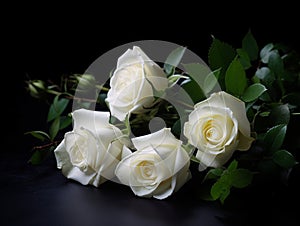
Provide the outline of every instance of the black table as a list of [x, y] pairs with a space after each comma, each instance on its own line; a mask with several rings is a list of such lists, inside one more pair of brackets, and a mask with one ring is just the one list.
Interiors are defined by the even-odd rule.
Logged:
[[[53, 225], [61, 225], [65, 226], [74, 225], [141, 225], [145, 226], [150, 225], [253, 225], [299, 225], [299, 211], [296, 202], [287, 200], [292, 197], [290, 192], [279, 194], [271, 194], [247, 191], [247, 189], [235, 194], [222, 205], [218, 202], [203, 201], [195, 196], [196, 192], [200, 185], [200, 181], [197, 181], [197, 177], [191, 180], [175, 194], [169, 198], [162, 201], [158, 200], [135, 197], [128, 187], [110, 182], [106, 182], [98, 188], [90, 186], [83, 186], [73, 181], [66, 179], [56, 167], [54, 155], [50, 156], [42, 165], [36, 166], [27, 163], [29, 153], [11, 152], [1, 152], [0, 164], [1, 170], [0, 174], [1, 182], [0, 190], [1, 198], [1, 225]], [[283, 194], [288, 194], [286, 198]]]

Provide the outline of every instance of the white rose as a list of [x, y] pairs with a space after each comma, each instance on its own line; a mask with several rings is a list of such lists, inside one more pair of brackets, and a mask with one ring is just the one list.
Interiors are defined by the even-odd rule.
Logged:
[[132, 139], [133, 144], [137, 150], [131, 154], [122, 159], [118, 165], [115, 174], [123, 184], [128, 185], [137, 196], [148, 197], [153, 197], [158, 199], [162, 199], [166, 198], [179, 189], [190, 177], [190, 173], [189, 168], [190, 160], [189, 156], [182, 146], [182, 142], [173, 136], [169, 129], [165, 128], [154, 133]]
[[110, 81], [110, 89], [106, 101], [108, 104], [112, 115], [122, 121], [126, 118], [127, 114], [133, 113], [137, 113], [153, 103], [154, 99], [153, 88], [158, 91], [164, 91], [168, 86], [168, 81], [165, 74], [161, 68], [154, 62], [138, 47], [134, 46], [133, 49], [129, 49], [118, 59], [117, 66]]
[[73, 131], [65, 134], [64, 139], [54, 151], [57, 162], [57, 166], [67, 178], [75, 180], [84, 185], [90, 184], [96, 186], [96, 187], [105, 181], [114, 177], [114, 171], [116, 166], [121, 158], [124, 140], [126, 142], [125, 138], [122, 138], [122, 132], [116, 127], [108, 123], [110, 114], [107, 112], [99, 112], [82, 109], [73, 112], [72, 115], [74, 122], [74, 126]]
[[236, 150], [244, 151], [249, 149], [253, 140], [254, 140], [250, 135], [250, 124], [247, 118], [245, 106], [244, 102], [225, 92], [219, 92], [213, 94], [207, 99], [195, 105], [194, 110], [190, 113], [188, 122], [185, 123], [184, 128], [184, 134], [188, 139], [189, 143], [198, 148], [196, 156], [200, 161], [199, 170], [203, 170], [207, 167], [219, 167], [226, 163], [235, 151]]

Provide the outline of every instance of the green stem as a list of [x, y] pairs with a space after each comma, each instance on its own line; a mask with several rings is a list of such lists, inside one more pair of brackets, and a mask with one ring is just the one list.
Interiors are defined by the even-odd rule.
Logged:
[[108, 92], [109, 90], [110, 89], [100, 85], [96, 85], [95, 87], [100, 90]]

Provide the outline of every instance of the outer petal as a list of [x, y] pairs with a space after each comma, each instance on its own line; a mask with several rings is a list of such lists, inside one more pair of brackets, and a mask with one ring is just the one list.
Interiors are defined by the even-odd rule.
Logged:
[[[132, 154], [128, 154], [130, 155], [127, 155], [120, 161], [116, 167], [115, 171], [115, 175], [117, 176], [121, 183], [125, 185], [129, 185], [130, 183], [131, 164], [131, 158]], [[123, 146], [123, 152], [126, 153], [133, 153], [125, 146]]]
[[228, 146], [227, 145], [221, 153], [217, 155], [213, 155], [205, 152], [198, 151], [195, 157], [199, 159], [201, 163], [199, 166], [199, 171], [203, 171], [204, 170], [208, 167], [218, 168], [225, 164], [230, 158], [234, 152], [236, 148], [236, 143], [233, 144]]
[[231, 109], [235, 118], [237, 119], [239, 126], [239, 131], [245, 136], [251, 137], [250, 136], [250, 124], [246, 115], [245, 103], [237, 98], [227, 93], [222, 91], [222, 92], [215, 93], [211, 95], [211, 97], [207, 100], [211, 105], [220, 106], [225, 106]]
[[93, 169], [89, 168], [84, 172], [79, 169], [80, 168], [74, 167], [71, 170], [66, 173], [64, 170], [64, 168], [62, 172], [68, 179], [72, 179], [79, 182], [80, 183], [84, 185], [91, 184], [93, 180], [96, 175], [96, 173]]
[[111, 124], [109, 124], [109, 119], [110, 115], [109, 112], [103, 112], [88, 110], [84, 109], [80, 109], [73, 112], [72, 115], [74, 122], [74, 131], [78, 130], [82, 127], [83, 127], [93, 133], [95, 133], [96, 129], [100, 127], [100, 128], [107, 127]]
[[57, 163], [57, 168], [62, 169], [63, 165], [67, 163], [66, 162], [71, 161], [69, 161], [69, 157], [64, 145], [65, 140], [63, 140], [56, 148], [54, 151], [55, 156]]
[[138, 150], [142, 150], [150, 146], [150, 147], [155, 148], [163, 144], [171, 144], [175, 146], [175, 147], [180, 145], [183, 143], [182, 142], [175, 138], [175, 136], [171, 133], [171, 129], [169, 128], [164, 128], [154, 133], [152, 133], [148, 135], [143, 136], [134, 138], [132, 140], [133, 144]]
[[120, 56], [117, 62], [117, 68], [118, 68], [134, 64], [146, 62], [153, 62], [139, 47], [135, 46], [133, 46], [133, 49], [128, 49], [124, 54]]
[[252, 143], [255, 139], [251, 137], [244, 136], [244, 135], [240, 133], [238, 138], [239, 142], [238, 147], [237, 145], [237, 149], [241, 151], [245, 151], [249, 150], [249, 147], [250, 149]]
[[63, 175], [68, 178], [76, 181], [84, 185], [91, 183], [96, 174], [95, 171], [89, 168], [83, 172], [78, 168], [72, 165], [69, 156], [68, 152], [66, 151], [64, 143], [66, 143], [64, 139], [54, 151], [57, 162], [57, 167], [62, 170]]

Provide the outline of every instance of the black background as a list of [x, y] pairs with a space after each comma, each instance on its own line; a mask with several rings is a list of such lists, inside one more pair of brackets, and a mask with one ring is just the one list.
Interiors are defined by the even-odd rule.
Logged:
[[127, 187], [107, 183], [100, 189], [85, 187], [66, 180], [56, 168], [53, 155], [41, 166], [34, 166], [27, 164], [33, 140], [22, 134], [29, 130], [44, 130], [48, 106], [30, 97], [26, 91], [24, 82], [27, 78], [57, 80], [63, 74], [82, 73], [98, 57], [107, 51], [122, 44], [139, 40], [164, 40], [186, 46], [205, 60], [211, 40], [211, 35], [236, 47], [241, 46], [241, 40], [250, 28], [256, 38], [260, 47], [270, 42], [283, 42], [299, 51], [298, 17], [294, 6], [286, 3], [275, 8], [262, 6], [261, 3], [245, 2], [237, 8], [224, 9], [221, 4], [208, 7], [192, 5], [187, 6], [175, 5], [175, 9], [152, 6], [150, 10], [145, 10], [147, 4], [136, 9], [119, 7], [118, 11], [105, 5], [84, 7], [77, 11], [57, 5], [46, 5], [40, 8], [19, 6], [22, 12], [6, 17], [3, 47], [5, 60], [2, 84], [3, 128], [4, 147], [1, 151], [1, 180], [0, 195], [2, 202], [1, 218], [5, 225], [142, 225], [257, 225], [261, 224], [280, 225], [298, 225], [297, 208], [291, 208], [297, 189], [291, 188], [272, 194], [258, 188], [255, 193], [246, 189], [243, 194], [238, 193], [223, 206], [218, 203], [213, 203], [200, 201], [192, 194], [200, 185], [196, 178], [181, 189], [178, 195], [163, 201], [139, 199], [135, 197]]

